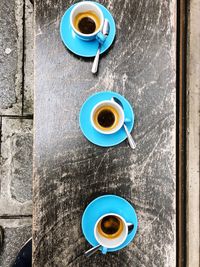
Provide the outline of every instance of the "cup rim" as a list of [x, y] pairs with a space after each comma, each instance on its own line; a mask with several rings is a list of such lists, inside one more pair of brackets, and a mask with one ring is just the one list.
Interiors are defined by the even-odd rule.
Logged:
[[[121, 106], [117, 103], [111, 100], [104, 100], [99, 102], [93, 107], [93, 108], [91, 112], [90, 119], [92, 125], [95, 130], [103, 134], [113, 134], [119, 131], [123, 125], [124, 124], [125, 116], [124, 111]], [[122, 116], [121, 123], [120, 123], [113, 129], [109, 131], [108, 129], [108, 131], [104, 131], [100, 129], [97, 127], [96, 126], [93, 121], [93, 117], [95, 109], [99, 106], [98, 105], [102, 104], [103, 103], [111, 103], [116, 106], [118, 107], [121, 112], [120, 116]]]
[[[103, 247], [110, 248], [114, 248], [120, 246], [122, 244], [123, 244], [127, 237], [128, 233], [128, 227], [127, 223], [124, 218], [120, 215], [115, 213], [107, 213], [99, 217], [95, 224], [94, 229], [94, 234], [95, 238], [99, 244], [103, 246]], [[98, 238], [96, 234], [96, 232], [97, 226], [100, 220], [106, 216], [110, 216], [112, 215], [120, 218], [125, 226], [125, 235], [121, 242], [115, 246], [105, 246], [103, 243], [99, 242]]]
[[[102, 29], [104, 21], [104, 16], [102, 11], [99, 6], [98, 7], [95, 3], [88, 1], [82, 1], [84, 2], [80, 2], [76, 4], [75, 5], [71, 11], [70, 16], [70, 24], [73, 30], [76, 34], [81, 36], [84, 37], [92, 37], [94, 36]], [[86, 4], [86, 3], [92, 6], [93, 6], [98, 9], [101, 15], [101, 19], [102, 19], [100, 26], [96, 31], [90, 34], [86, 34], [82, 33], [79, 31], [77, 31], [73, 24], [73, 22], [72, 17], [76, 9], [77, 8], [82, 5]]]

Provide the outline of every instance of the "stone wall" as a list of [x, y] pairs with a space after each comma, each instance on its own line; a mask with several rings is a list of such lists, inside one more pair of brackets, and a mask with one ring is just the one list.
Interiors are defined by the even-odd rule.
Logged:
[[0, 267], [6, 267], [11, 265], [22, 245], [31, 237], [32, 211], [32, 148], [33, 138], [32, 134], [33, 116], [33, 4], [28, 0], [14, 0], [12, 1], [0, 0], [0, 60], [1, 64], [0, 73], [0, 165], [0, 225], [3, 229], [4, 235], [4, 240], [3, 244], [0, 248]]

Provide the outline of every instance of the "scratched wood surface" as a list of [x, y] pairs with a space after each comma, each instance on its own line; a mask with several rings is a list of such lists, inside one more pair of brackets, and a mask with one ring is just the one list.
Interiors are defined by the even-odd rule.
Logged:
[[[107, 0], [101, 1], [112, 13], [117, 23], [117, 34], [115, 42], [109, 51], [102, 58], [98, 76], [93, 76], [90, 71], [92, 63], [91, 59], [85, 59], [75, 56], [66, 49], [60, 40], [59, 27], [60, 20], [65, 10], [76, 1], [68, 1], [56, 0], [43, 1], [35, 0], [35, 123], [34, 152], [34, 178], [33, 185], [34, 189], [33, 242], [33, 267], [60, 266], [146, 266], [175, 266], [176, 258], [175, 199], [176, 195], [175, 150], [176, 93], [175, 82], [176, 66], [175, 62], [176, 10], [176, 0], [159, 0], [155, 1], [145, 0]], [[80, 224], [83, 211], [90, 201], [97, 197], [107, 193], [116, 194], [125, 198], [133, 204], [138, 215], [139, 225], [138, 232], [133, 242], [126, 248], [118, 252], [105, 255], [98, 253], [90, 258], [85, 258], [82, 254], [90, 246], [84, 238], [82, 233]], [[137, 144], [137, 148], [133, 152], [126, 142], [111, 148], [100, 148], [87, 141], [80, 131], [78, 121], [79, 111], [84, 101], [93, 93], [105, 90], [112, 90], [120, 93], [126, 97], [134, 107], [136, 119], [133, 135]]]

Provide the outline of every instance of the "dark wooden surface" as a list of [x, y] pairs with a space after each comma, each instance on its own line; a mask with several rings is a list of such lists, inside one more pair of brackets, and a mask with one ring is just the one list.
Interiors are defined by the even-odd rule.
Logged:
[[[160, 266], [175, 266], [176, 256], [175, 213], [176, 182], [175, 165], [176, 156], [175, 151], [176, 145], [175, 134], [176, 108], [175, 81], [176, 67], [175, 63], [176, 11], [176, 0], [171, 0], [162, 1], [138, 0], [101, 1], [112, 13], [117, 23], [117, 34], [115, 43], [107, 54], [102, 57], [100, 69], [98, 76], [93, 76], [90, 71], [93, 60], [80, 58], [67, 51], [61, 41], [59, 33], [59, 25], [61, 17], [66, 9], [76, 1], [35, 1], [35, 128], [34, 151], [34, 185], [33, 245], [33, 267], [58, 266]], [[139, 218], [139, 229], [134, 241], [126, 248], [118, 252], [105, 255], [99, 253], [88, 259], [81, 255], [90, 246], [83, 237], [80, 224], [82, 214], [88, 203], [96, 197], [107, 193], [117, 194], [124, 197], [134, 205]], [[89, 143], [81, 133], [78, 122], [79, 111], [85, 99], [93, 93], [104, 90], [112, 90], [123, 94], [134, 107], [136, 119], [133, 135], [137, 144], [137, 149], [132, 151], [126, 142], [111, 148], [102, 148]]]

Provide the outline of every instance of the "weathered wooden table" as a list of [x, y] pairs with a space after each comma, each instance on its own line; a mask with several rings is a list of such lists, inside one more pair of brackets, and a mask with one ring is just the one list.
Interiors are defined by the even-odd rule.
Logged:
[[[64, 12], [74, 1], [43, 1], [35, 0], [35, 123], [34, 152], [34, 183], [33, 266], [43, 267], [48, 266], [159, 266], [175, 266], [176, 259], [175, 198], [176, 194], [175, 153], [175, 136], [176, 106], [175, 83], [176, 67], [175, 63], [176, 35], [176, 0], [161, 1], [139, 0], [99, 1], [112, 12], [117, 24], [117, 34], [115, 42], [110, 50], [102, 58], [98, 76], [93, 76], [90, 71], [93, 59], [85, 59], [75, 56], [66, 49], [60, 40], [59, 27], [60, 20]], [[116, 194], [125, 198], [133, 204], [138, 215], [139, 225], [138, 232], [133, 242], [126, 248], [118, 252], [105, 255], [98, 253], [90, 258], [85, 258], [82, 254], [90, 246], [84, 238], [81, 229], [81, 219], [83, 211], [90, 201], [99, 196], [108, 193]], [[133, 135], [137, 143], [136, 151], [131, 150], [126, 141], [112, 148], [102, 148], [94, 145], [85, 139], [80, 130], [78, 121], [79, 111], [84, 101], [93, 93], [105, 90], [112, 90], [120, 93], [126, 97], [134, 107], [136, 119]]]

